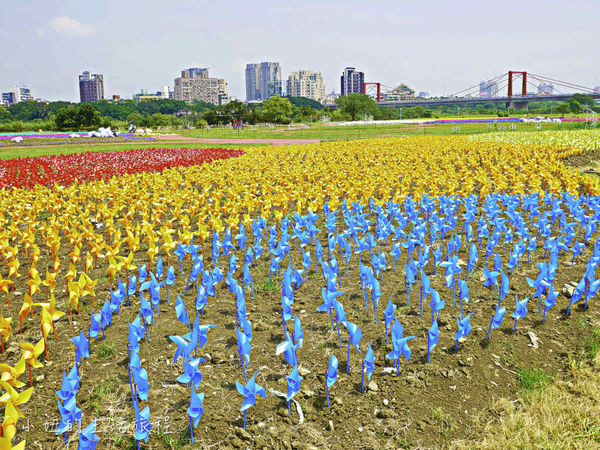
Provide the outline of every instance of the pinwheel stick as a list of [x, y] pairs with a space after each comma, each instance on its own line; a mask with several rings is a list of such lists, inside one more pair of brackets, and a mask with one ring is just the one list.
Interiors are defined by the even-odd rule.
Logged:
[[243, 428], [246, 429], [247, 412], [247, 411], [246, 409], [244, 412], [244, 417]]
[[430, 364], [430, 352], [431, 354], [430, 345], [430, 341], [429, 334], [428, 332], [427, 341], [427, 363]]
[[387, 321], [384, 325], [385, 329], [386, 345], [386, 346], [389, 345], [388, 332], [388, 330]]
[[329, 391], [327, 382], [328, 372], [326, 369], [325, 376], [326, 394], [327, 404], [328, 409], [330, 406]]
[[242, 354], [238, 349], [238, 353], [240, 360], [241, 366], [242, 368], [245, 381], [247, 382], [247, 378], [246, 374], [244, 361], [242, 355]]
[[49, 361], [49, 356], [46, 342], [46, 338], [45, 338], [43, 329], [43, 325], [41, 325], [41, 329], [43, 338], [45, 354], [46, 356], [46, 360]]
[[347, 374], [349, 374], [350, 364], [350, 354], [351, 342], [349, 338], [348, 342], [347, 353]]
[[5, 353], [4, 342], [3, 338], [0, 334], [0, 341], [2, 349], [2, 353]]
[[[361, 384], [363, 394], [364, 392], [364, 377], [365, 367], [364, 360], [363, 358], [362, 365], [362, 382]], [[386, 332], [386, 336], [387, 338], [387, 334]]]
[[[191, 416], [189, 416], [190, 430], [190, 436], [191, 442], [193, 445], [194, 441], [193, 426], [193, 421]], [[190, 400], [190, 406], [191, 404], [191, 398]]]
[[[147, 342], [149, 342], [149, 335], [147, 325], [143, 314], [140, 314], [141, 320], [144, 327], [147, 339]], [[104, 334], [103, 332], [103, 336], [104, 338]]]
[[33, 387], [33, 383], [31, 369], [31, 363], [28, 361], [27, 363], [29, 376], [30, 386], [31, 387]]
[[491, 332], [492, 325], [494, 318], [494, 316], [492, 316], [492, 318], [490, 322], [486, 336], [486, 340], [489, 341], [489, 337]]
[[378, 322], [376, 310], [376, 305], [375, 296], [373, 292], [372, 294], [372, 300], [374, 316], [375, 324], [378, 324]]

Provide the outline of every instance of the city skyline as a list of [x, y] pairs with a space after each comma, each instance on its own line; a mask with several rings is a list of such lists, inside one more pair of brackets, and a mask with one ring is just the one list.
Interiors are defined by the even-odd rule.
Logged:
[[600, 14], [599, 2], [579, 0], [572, 2], [507, 2], [494, 10], [493, 21], [488, 6], [472, 1], [407, 3], [401, 5], [384, 1], [362, 2], [289, 2], [277, 6], [261, 1], [232, 7], [205, 1], [178, 1], [176, 7], [165, 9], [157, 0], [87, 4], [64, 0], [28, 2], [5, 0], [0, 8], [0, 37], [5, 45], [0, 65], [0, 88], [5, 89], [14, 85], [31, 86], [37, 98], [78, 101], [78, 86], [72, 75], [86, 71], [105, 74], [105, 97], [119, 94], [124, 97], [143, 88], [153, 89], [171, 83], [179, 67], [209, 67], [215, 77], [227, 80], [231, 96], [245, 98], [244, 66], [251, 61], [278, 61], [284, 69], [283, 80], [294, 70], [305, 67], [321, 72], [326, 86], [339, 86], [339, 75], [345, 66], [355, 66], [365, 73], [367, 81], [376, 81], [389, 86], [405, 83], [419, 91], [427, 90], [434, 96], [450, 94], [509, 70], [528, 70], [593, 88], [600, 84], [600, 63], [589, 57], [589, 46], [594, 38], [595, 20]]

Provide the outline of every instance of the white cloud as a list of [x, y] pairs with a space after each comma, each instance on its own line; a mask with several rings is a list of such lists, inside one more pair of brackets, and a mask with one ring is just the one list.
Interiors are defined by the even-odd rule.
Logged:
[[89, 37], [95, 35], [95, 26], [90, 24], [84, 24], [66, 15], [55, 17], [48, 24], [51, 30], [70, 37]]

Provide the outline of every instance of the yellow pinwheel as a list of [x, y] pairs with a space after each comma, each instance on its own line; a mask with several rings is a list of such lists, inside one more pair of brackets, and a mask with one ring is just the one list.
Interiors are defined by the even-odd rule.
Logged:
[[12, 328], [11, 324], [12, 320], [12, 317], [5, 318], [0, 312], [0, 341], [3, 354], [5, 352], [4, 343], [8, 341], [12, 332]]
[[39, 273], [37, 269], [32, 266], [29, 272], [29, 278], [27, 282], [29, 286], [29, 295], [33, 297], [36, 292], [41, 292], [39, 287], [43, 284]]
[[4, 417], [2, 425], [2, 439], [7, 441], [7, 447], [5, 448], [11, 449], [12, 445], [11, 443], [13, 438], [16, 433], [17, 423], [19, 418], [19, 414], [12, 402], [8, 402], [5, 408]]
[[53, 293], [53, 292], [57, 285], [56, 279], [58, 275], [58, 271], [51, 273], [50, 271], [46, 270], [46, 277], [44, 281], [42, 281], [42, 285], [46, 286], [46, 299], [48, 302], [49, 296], [49, 294]]
[[7, 406], [9, 403], [12, 404], [19, 418], [26, 418], [22, 412], [19, 407], [21, 405], [27, 402], [30, 398], [33, 392], [33, 386], [20, 393], [19, 393], [8, 383], [0, 380], [0, 383], [6, 392], [0, 397], [0, 404]]
[[24, 358], [20, 358], [14, 367], [4, 363], [0, 363], [0, 380], [8, 383], [16, 388], [22, 388], [25, 384], [18, 379], [24, 372], [25, 370], [26, 363]]
[[33, 319], [33, 304], [31, 296], [29, 294], [25, 294], [24, 297], [23, 304], [20, 309], [19, 315], [20, 325], [20, 332], [22, 335], [22, 323], [25, 318], [26, 318], [30, 313]]
[[9, 295], [9, 286], [13, 284], [13, 281], [9, 279], [3, 279], [1, 275], [0, 276], [0, 290], [4, 291], [6, 293], [6, 297], [7, 305], [10, 306]]
[[42, 339], [34, 346], [33, 344], [25, 342], [26, 343], [18, 343], [23, 350], [23, 356], [22, 356], [26, 363], [28, 368], [30, 381], [30, 386], [33, 386], [33, 382], [31, 372], [31, 367], [36, 368], [43, 367], [43, 364], [36, 359], [44, 352], [44, 340]]

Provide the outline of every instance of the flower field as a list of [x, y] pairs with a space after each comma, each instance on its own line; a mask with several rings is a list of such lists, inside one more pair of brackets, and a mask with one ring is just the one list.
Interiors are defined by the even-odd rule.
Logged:
[[504, 132], [483, 134], [472, 138], [476, 140], [499, 141], [521, 145], [531, 145], [550, 146], [558, 148], [576, 148], [584, 150], [598, 150], [600, 147], [600, 130], [596, 129], [590, 129], [586, 130], [545, 131], [531, 132]]
[[215, 149], [159, 149], [151, 148], [118, 152], [89, 152], [77, 154], [45, 156], [33, 158], [22, 158], [6, 160], [0, 160], [0, 188], [30, 188], [40, 185], [50, 186], [56, 184], [65, 186], [78, 181], [85, 181], [106, 180], [119, 175], [144, 172], [157, 172], [170, 167], [184, 167], [201, 164], [215, 160], [238, 156], [244, 152], [237, 150]]
[[221, 446], [290, 448], [438, 446], [452, 428], [468, 429], [471, 414], [485, 409], [493, 396], [508, 397], [514, 393], [518, 360], [549, 366], [587, 333], [573, 328], [578, 320], [600, 320], [596, 301], [598, 289], [600, 191], [597, 184], [564, 165], [562, 159], [581, 154], [585, 147], [536, 142], [477, 141], [458, 137], [416, 137], [274, 147], [252, 147], [244, 150], [156, 149], [9, 160], [0, 166], [0, 339], [4, 416], [0, 448], [169, 448]]
[[155, 137], [137, 136], [129, 134], [123, 134], [113, 137], [89, 137], [85, 136], [73, 137], [67, 134], [62, 135], [58, 134], [50, 134], [46, 135], [40, 134], [34, 135], [23, 135], [21, 141], [13, 141], [16, 135], [0, 135], [0, 149], [14, 147], [35, 147], [49, 145], [85, 144], [125, 143], [145, 142], [154, 141]]

